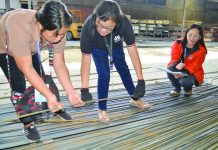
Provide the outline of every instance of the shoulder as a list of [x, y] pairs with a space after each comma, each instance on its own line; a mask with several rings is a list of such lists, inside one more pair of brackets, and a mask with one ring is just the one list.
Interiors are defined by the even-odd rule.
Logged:
[[171, 47], [179, 47], [177, 46], [182, 45], [182, 41], [183, 40], [179, 39], [177, 40], [176, 40], [172, 43]]
[[82, 28], [81, 36], [83, 39], [83, 35], [87, 35], [86, 36], [92, 33], [93, 28], [94, 24], [94, 20], [91, 14], [89, 17], [88, 15], [88, 17], [85, 21]]
[[14, 10], [10, 12], [11, 13], [7, 15], [9, 16], [5, 19], [5, 25], [9, 31], [10, 29], [15, 30], [13, 29], [19, 30], [21, 29], [27, 31], [25, 30], [30, 30], [32, 27], [35, 22], [36, 24], [36, 20], [35, 16], [36, 12], [35, 10], [17, 9], [19, 10]]
[[94, 19], [92, 15], [88, 16], [83, 25], [83, 27], [92, 27], [94, 23]]
[[130, 21], [125, 14], [123, 16], [122, 14], [121, 21], [125, 23], [127, 22], [130, 23]]
[[35, 19], [36, 12], [35, 10], [23, 9], [17, 9], [15, 10], [14, 10], [10, 12], [9, 12], [7, 20], [10, 21], [17, 21], [17, 23], [27, 22], [31, 22], [34, 18]]
[[177, 44], [181, 44], [183, 42], [181, 41], [183, 40], [179, 39], [175, 41]]
[[127, 33], [131, 33], [132, 35], [133, 31], [132, 26], [128, 18], [124, 15], [123, 15], [120, 20], [118, 27], [117, 26], [118, 30], [117, 28], [118, 33], [123, 34], [121, 35], [125, 35]]
[[207, 49], [202, 45], [200, 43], [199, 48], [199, 49], [205, 53], [207, 53]]
[[122, 27], [127, 27], [125, 26], [131, 25], [131, 24], [129, 20], [126, 15], [125, 15], [121, 16], [121, 17], [119, 25]]

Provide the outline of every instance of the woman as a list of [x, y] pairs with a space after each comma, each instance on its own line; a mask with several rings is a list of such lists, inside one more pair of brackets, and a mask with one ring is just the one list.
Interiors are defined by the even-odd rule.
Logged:
[[178, 71], [183, 73], [185, 75], [177, 75], [167, 74], [169, 79], [172, 83], [173, 87], [173, 89], [170, 93], [171, 97], [176, 97], [180, 95], [181, 89], [182, 86], [184, 89], [184, 96], [191, 96], [192, 94], [192, 89], [193, 85], [197, 86], [201, 85], [203, 80], [204, 76], [203, 64], [207, 53], [207, 51], [204, 40], [203, 30], [201, 26], [196, 24], [194, 24], [190, 26], [190, 27], [186, 32], [184, 38], [173, 43], [172, 48], [171, 55], [171, 59], [168, 65], [168, 69], [172, 71]]
[[[135, 42], [135, 39], [132, 27], [128, 19], [122, 12], [119, 6], [115, 1], [111, 0], [103, 0], [97, 5], [92, 14], [88, 17], [83, 26], [81, 34], [81, 49], [82, 53], [81, 76], [82, 84], [81, 95], [83, 101], [87, 101], [92, 100], [92, 96], [89, 92], [89, 76], [90, 70], [91, 54], [93, 58], [96, 66], [98, 77], [98, 99], [100, 99], [98, 103], [99, 109], [98, 113], [100, 122], [105, 123], [109, 123], [109, 118], [107, 112], [107, 101], [110, 77], [110, 69], [109, 62], [115, 66], [118, 72], [127, 91], [132, 98], [130, 101], [130, 105], [132, 105], [141, 109], [149, 108], [149, 105], [144, 103], [140, 98], [144, 96], [145, 92], [145, 83], [143, 77], [141, 64], [139, 56]], [[123, 42], [123, 38], [127, 46], [128, 51], [138, 78], [138, 84], [135, 88], [130, 72], [125, 59], [123, 48]]]
[[[64, 49], [66, 41], [65, 35], [69, 28], [72, 22], [71, 16], [68, 12], [66, 6], [60, 2], [50, 1], [42, 5], [43, 6], [38, 11], [23, 9], [13, 10], [4, 14], [0, 21], [0, 65], [7, 78], [10, 82], [13, 93], [18, 93], [17, 97], [24, 92], [26, 88], [25, 78], [29, 81], [31, 85], [47, 99], [48, 108], [52, 110], [63, 119], [68, 120], [72, 117], [63, 110], [63, 104], [57, 101], [57, 98], [46, 85], [40, 76], [43, 69], [40, 65], [40, 61], [37, 55], [41, 48], [47, 45], [53, 45], [54, 49], [53, 60], [53, 66], [59, 80], [66, 91], [68, 96], [69, 102], [76, 107], [83, 106], [84, 103], [74, 89], [71, 82], [68, 70], [64, 62]], [[20, 119], [24, 126], [24, 132], [27, 139], [31, 141], [39, 141], [40, 136], [36, 128], [32, 123], [31, 118], [28, 117]], [[7, 54], [9, 57], [9, 65], [7, 65]], [[10, 75], [7, 69], [9, 66]]]

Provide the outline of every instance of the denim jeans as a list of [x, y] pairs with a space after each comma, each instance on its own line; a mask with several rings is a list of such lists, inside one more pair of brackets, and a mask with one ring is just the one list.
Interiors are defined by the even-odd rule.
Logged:
[[179, 78], [177, 79], [174, 77], [175, 76], [169, 73], [167, 73], [167, 75], [172, 84], [172, 85], [179, 94], [181, 91], [181, 87], [183, 87], [185, 91], [191, 91], [193, 86], [196, 82], [196, 79], [194, 75], [190, 75], [187, 77]]
[[[94, 60], [98, 76], [98, 83], [97, 87], [98, 95], [98, 99], [105, 99], [108, 97], [109, 84], [110, 80], [110, 69], [108, 57], [108, 53], [107, 51], [95, 48], [93, 48], [92, 51], [92, 56]], [[123, 49], [124, 48], [115, 48], [117, 49], [113, 49], [112, 55], [113, 59], [114, 66], [115, 66], [127, 91], [129, 95], [132, 95], [134, 93], [135, 87], [131, 76], [130, 71], [127, 64], [125, 60], [125, 55]], [[102, 101], [100, 100], [98, 104], [100, 110], [107, 110], [107, 101], [105, 100]]]

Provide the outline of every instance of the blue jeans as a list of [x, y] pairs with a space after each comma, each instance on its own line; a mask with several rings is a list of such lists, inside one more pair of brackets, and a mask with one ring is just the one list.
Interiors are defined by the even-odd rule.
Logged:
[[189, 75], [188, 77], [180, 78], [176, 79], [174, 76], [174, 75], [167, 73], [167, 75], [172, 84], [172, 85], [179, 94], [181, 91], [181, 87], [183, 87], [185, 91], [191, 91], [194, 84], [197, 82], [196, 79], [194, 75]]
[[[97, 87], [98, 95], [98, 99], [103, 99], [107, 99], [108, 95], [109, 86], [110, 78], [110, 69], [108, 57], [108, 53], [107, 51], [95, 48], [93, 48], [92, 51], [92, 56], [94, 60], [98, 76], [98, 83]], [[133, 95], [135, 88], [129, 69], [125, 60], [125, 55], [123, 49], [124, 48], [116, 48], [115, 50], [114, 48], [112, 54], [113, 58], [113, 62], [115, 67], [118, 72], [125, 87], [129, 95]], [[100, 100], [98, 104], [100, 110], [107, 110], [107, 101], [105, 100], [102, 101]]]

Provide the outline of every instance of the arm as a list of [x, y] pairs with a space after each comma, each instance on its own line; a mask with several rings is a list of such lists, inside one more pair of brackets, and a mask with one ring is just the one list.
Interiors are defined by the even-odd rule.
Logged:
[[169, 65], [168, 63], [168, 68], [174, 68], [180, 63], [180, 59], [182, 52], [182, 44], [179, 43], [182, 41], [176, 41], [172, 44], [171, 49], [171, 59]]
[[145, 82], [143, 78], [142, 68], [140, 59], [136, 45], [135, 44], [131, 46], [130, 46], [127, 48], [133, 65], [137, 76], [138, 78], [138, 82], [136, 86], [135, 90], [132, 97], [135, 100], [139, 100], [139, 98], [143, 97], [145, 93]]
[[135, 37], [132, 26], [130, 22], [127, 18], [128, 17], [124, 17], [123, 21], [121, 25], [121, 33], [125, 42], [128, 47], [127, 46], [128, 52], [130, 57], [134, 68], [137, 76], [138, 78], [138, 82], [136, 86], [135, 90], [132, 96], [132, 97], [134, 100], [138, 100], [142, 97], [144, 96], [145, 92], [145, 82], [143, 77], [142, 68], [141, 62], [140, 59], [137, 48], [135, 42]]
[[125, 42], [128, 47], [127, 46], [128, 52], [130, 57], [134, 68], [137, 76], [138, 78], [138, 80], [143, 80], [142, 68], [140, 59], [137, 48], [135, 40], [135, 34], [134, 34], [132, 26], [129, 20], [125, 15], [121, 20], [120, 23], [120, 36], [121, 34]]
[[68, 96], [69, 101], [73, 106], [78, 107], [83, 106], [84, 104], [81, 100], [79, 95], [78, 94], [74, 89], [70, 78], [69, 72], [65, 63], [64, 58], [64, 53], [54, 53], [54, 62], [53, 62], [55, 73], [56, 73], [59, 80], [62, 85]]
[[142, 66], [141, 63], [137, 48], [135, 44], [131, 46], [130, 46], [127, 48], [128, 50], [129, 55], [131, 59], [133, 65], [137, 76], [138, 78], [138, 80], [143, 80]]
[[82, 56], [80, 72], [81, 78], [81, 84], [82, 86], [80, 92], [81, 90], [81, 97], [84, 102], [89, 105], [88, 103], [93, 104], [91, 92], [90, 94], [89, 89], [89, 77], [90, 73], [91, 55], [91, 51], [93, 43], [94, 33], [95, 35], [93, 28], [93, 21], [94, 21], [91, 15], [86, 19], [86, 20], [83, 26], [81, 33], [80, 41], [80, 45]]
[[81, 74], [82, 88], [88, 88], [89, 86], [89, 81], [90, 69], [91, 59], [91, 55], [89, 54], [84, 54], [83, 52], [82, 56], [81, 69]]
[[[45, 96], [48, 102], [48, 108], [52, 109], [57, 108], [62, 108], [63, 106], [63, 104], [58, 102], [55, 96], [49, 89], [45, 84], [43, 80], [41, 78], [37, 73], [33, 67], [32, 64], [32, 57], [30, 56], [25, 56], [15, 55], [14, 53], [14, 58], [18, 67], [25, 76], [32, 86], [36, 89], [43, 95]], [[52, 110], [55, 111], [57, 110]]]

